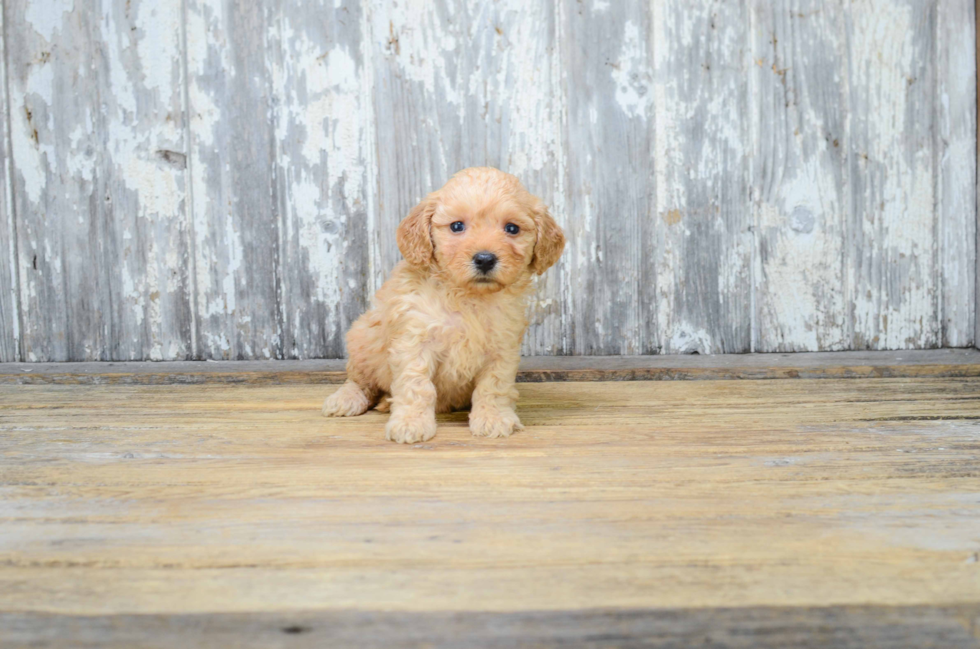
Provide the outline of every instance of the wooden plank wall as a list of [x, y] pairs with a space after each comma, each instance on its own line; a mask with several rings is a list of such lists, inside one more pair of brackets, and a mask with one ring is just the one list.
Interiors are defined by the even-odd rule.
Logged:
[[393, 228], [417, 200], [461, 167], [488, 164], [513, 172], [551, 205], [571, 241], [561, 262], [537, 284], [525, 354], [626, 354], [929, 348], [977, 343], [976, 10], [972, 0], [498, 0], [314, 0], [180, 0], [7, 0], [3, 6], [0, 98], [4, 109], [0, 191], [0, 361], [240, 359], [341, 357], [344, 332], [399, 258]]
[[[4, 119], [0, 125], [0, 155], [4, 164], [0, 167], [0, 254], [3, 258], [0, 268], [0, 362], [9, 362], [20, 360], [18, 345], [20, 320], [19, 316], [16, 243], [9, 180], [10, 166], [8, 120]], [[0, 56], [4, 57], [0, 64], [0, 108], [6, 117], [8, 109], [6, 70], [6, 48], [3, 12], [0, 10]]]

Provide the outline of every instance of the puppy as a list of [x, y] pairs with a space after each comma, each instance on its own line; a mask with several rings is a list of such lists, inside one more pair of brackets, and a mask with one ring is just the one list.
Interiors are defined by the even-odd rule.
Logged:
[[322, 411], [325, 416], [357, 416], [377, 405], [379, 411], [391, 410], [385, 437], [400, 444], [430, 440], [436, 433], [435, 414], [471, 407], [469, 426], [473, 436], [504, 437], [523, 427], [513, 409], [518, 396], [514, 383], [520, 359], [520, 343], [526, 329], [525, 298], [532, 287], [532, 275], [541, 274], [558, 260], [566, 238], [542, 201], [529, 193], [516, 177], [492, 168], [471, 168], [458, 172], [443, 188], [426, 196], [397, 227], [397, 244], [404, 258], [376, 294], [371, 308], [353, 324], [347, 336], [347, 383], [326, 399]]

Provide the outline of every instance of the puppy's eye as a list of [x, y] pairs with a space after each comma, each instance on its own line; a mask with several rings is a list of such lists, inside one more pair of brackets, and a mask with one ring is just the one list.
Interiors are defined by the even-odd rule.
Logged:
[[516, 225], [512, 223], [505, 224], [505, 230], [508, 234], [515, 235], [520, 232], [520, 228]]
[[452, 232], [457, 232], [455, 233], [462, 232], [465, 228], [465, 224], [461, 221], [457, 221], [450, 224], [450, 228]]

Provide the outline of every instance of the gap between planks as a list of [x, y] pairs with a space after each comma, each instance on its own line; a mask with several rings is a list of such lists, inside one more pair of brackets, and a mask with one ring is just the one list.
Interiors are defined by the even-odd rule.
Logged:
[[[751, 380], [793, 378], [817, 379], [834, 378], [901, 378], [916, 377], [951, 378], [980, 376], [980, 349], [942, 349], [928, 350], [709, 355], [525, 357], [516, 380], [521, 383], [571, 381], [702, 380]], [[36, 363], [0, 363], [0, 385], [62, 384], [147, 385], [231, 383], [272, 385], [306, 383], [335, 384], [345, 381], [344, 360], [329, 360]]]

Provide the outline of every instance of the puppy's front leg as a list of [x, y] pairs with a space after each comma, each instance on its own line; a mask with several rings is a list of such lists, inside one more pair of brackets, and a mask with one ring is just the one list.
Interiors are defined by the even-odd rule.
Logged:
[[426, 350], [393, 348], [389, 360], [392, 372], [392, 379], [390, 403], [391, 414], [386, 427], [386, 438], [399, 443], [415, 443], [431, 439], [436, 434], [435, 408], [436, 402], [436, 390], [432, 380], [435, 368], [434, 356]]
[[492, 360], [478, 376], [472, 398], [472, 406], [469, 418], [469, 424], [472, 435], [495, 438], [510, 436], [514, 431], [522, 430], [523, 426], [513, 409], [518, 397], [518, 393], [514, 385], [519, 363], [519, 354], [510, 355]]

